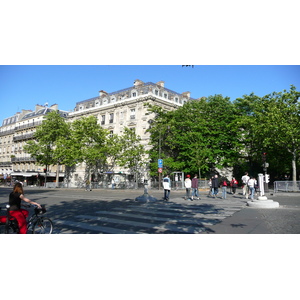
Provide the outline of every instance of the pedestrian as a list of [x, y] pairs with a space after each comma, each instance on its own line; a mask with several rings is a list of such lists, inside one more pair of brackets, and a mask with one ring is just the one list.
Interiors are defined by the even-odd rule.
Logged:
[[230, 183], [230, 185], [232, 189], [232, 194], [235, 195], [236, 193], [236, 189], [238, 186], [238, 182], [235, 177], [233, 177]]
[[246, 196], [246, 199], [248, 199], [249, 191], [248, 185], [248, 181], [250, 178], [247, 171], [246, 173], [245, 171], [245, 175], [243, 177], [242, 175], [243, 189], [243, 196]]
[[252, 175], [250, 179], [249, 179], [247, 184], [249, 188], [249, 192], [251, 200], [255, 199], [254, 198], [255, 190], [255, 186], [257, 185], [257, 181], [256, 180]]
[[226, 179], [225, 178], [222, 182], [222, 199], [226, 199], [227, 189], [228, 184], [227, 183]]
[[22, 234], [26, 234], [27, 232], [27, 224], [26, 220], [29, 214], [28, 210], [24, 209], [21, 209], [21, 204], [22, 200], [28, 203], [35, 205], [40, 209], [42, 208], [39, 204], [30, 200], [24, 196], [24, 194], [23, 185], [19, 182], [17, 182], [14, 186], [13, 190], [10, 194], [9, 197], [9, 204], [10, 206], [9, 211], [10, 215], [14, 217], [17, 221], [19, 226], [19, 233]]
[[212, 197], [212, 178], [210, 178], [208, 182], [209, 189], [208, 196], [211, 195]]
[[215, 199], [218, 193], [219, 183], [218, 175], [216, 174], [212, 179], [212, 186], [213, 192], [213, 196]]
[[171, 181], [169, 177], [169, 175], [166, 175], [163, 179], [164, 196], [164, 200], [167, 201], [169, 200], [171, 187]]
[[92, 191], [91, 186], [90, 180], [88, 178], [86, 181], [86, 187], [85, 191]]
[[194, 199], [194, 195], [198, 201], [200, 198], [199, 199], [198, 187], [198, 183], [199, 185], [197, 175], [194, 175], [194, 179], [193, 177], [191, 185], [192, 191], [192, 200]]
[[185, 181], [186, 195], [185, 199], [191, 201], [192, 201], [191, 197], [190, 196], [191, 186], [192, 182], [190, 178], [190, 175], [187, 175]]

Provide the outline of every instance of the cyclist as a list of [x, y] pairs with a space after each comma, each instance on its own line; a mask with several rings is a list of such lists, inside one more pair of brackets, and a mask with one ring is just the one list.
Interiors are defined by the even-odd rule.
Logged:
[[21, 209], [21, 202], [22, 200], [28, 203], [35, 205], [39, 208], [41, 208], [40, 204], [37, 203], [30, 200], [24, 196], [23, 185], [19, 182], [17, 182], [14, 186], [13, 191], [10, 193], [9, 198], [10, 211], [10, 215], [16, 218], [19, 226], [19, 233], [22, 234], [26, 234], [27, 232], [27, 227], [26, 218], [28, 217], [29, 213], [26, 209]]

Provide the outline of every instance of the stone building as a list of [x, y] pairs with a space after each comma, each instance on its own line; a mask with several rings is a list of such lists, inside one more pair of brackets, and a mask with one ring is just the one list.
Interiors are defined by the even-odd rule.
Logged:
[[[135, 133], [141, 137], [141, 142], [147, 150], [150, 136], [146, 131], [149, 127], [149, 120], [153, 118], [153, 115], [149, 114], [147, 109], [143, 104], [148, 103], [161, 106], [165, 110], [173, 110], [190, 100], [190, 92], [180, 93], [165, 88], [164, 80], [156, 83], [150, 82], [145, 83], [138, 79], [134, 81], [133, 86], [124, 89], [109, 93], [101, 89], [98, 96], [83, 101], [77, 102], [74, 111], [69, 113], [68, 118], [71, 121], [82, 117], [86, 117], [92, 115], [96, 117], [103, 128], [108, 129], [111, 133], [118, 134], [122, 134], [125, 126], [135, 131]], [[78, 185], [79, 182], [84, 182], [85, 178], [85, 164], [79, 164], [76, 169], [70, 181], [71, 186]], [[129, 171], [119, 168], [115, 168], [114, 173], [113, 181], [121, 181], [119, 173], [125, 174]]]
[[[93, 98], [77, 102], [73, 112], [59, 112], [71, 122], [79, 118], [95, 115], [99, 123], [104, 128], [115, 134], [122, 134], [126, 126], [135, 131], [135, 133], [141, 137], [141, 143], [149, 150], [149, 144], [150, 134], [146, 132], [149, 127], [149, 122], [154, 116], [150, 114], [144, 104], [147, 103], [161, 106], [165, 110], [172, 110], [177, 108], [190, 100], [190, 92], [179, 93], [166, 88], [163, 80], [156, 83], [150, 82], [145, 83], [138, 79], [134, 81], [133, 86], [110, 93], [100, 90], [99, 95]], [[45, 180], [45, 175], [44, 166], [37, 165], [35, 159], [23, 151], [23, 147], [27, 141], [32, 139], [37, 126], [41, 124], [46, 114], [52, 110], [59, 110], [56, 104], [50, 107], [40, 105], [36, 105], [35, 110], [23, 110], [4, 120], [0, 129], [0, 175], [2, 179], [7, 176], [25, 182], [30, 185], [44, 184], [36, 181]], [[77, 187], [84, 183], [86, 177], [84, 164], [78, 164], [68, 175], [70, 177], [66, 186], [71, 187]], [[117, 166], [109, 177], [117, 182], [125, 179], [124, 174], [128, 174], [128, 171]], [[50, 166], [47, 173], [50, 182], [55, 180], [56, 166]], [[65, 174], [65, 167], [60, 165], [60, 181], [62, 181]], [[93, 174], [97, 177], [100, 174]]]
[[[34, 111], [30, 110], [22, 110], [21, 112], [17, 112], [14, 116], [4, 119], [0, 128], [0, 178], [9, 182], [13, 179], [23, 182], [27, 185], [32, 185], [43, 184], [45, 179], [45, 166], [37, 165], [36, 160], [28, 154], [24, 152], [23, 147], [26, 143], [28, 141], [33, 139], [36, 127], [42, 123], [44, 118], [47, 113], [53, 110], [58, 110], [58, 105], [56, 104], [49, 107], [46, 105], [36, 105]], [[50, 182], [55, 180], [57, 167], [55, 166], [50, 166], [47, 173], [48, 181]], [[61, 180], [63, 180], [64, 174], [64, 166], [61, 166], [60, 173]], [[67, 117], [67, 112], [60, 112], [65, 117]]]

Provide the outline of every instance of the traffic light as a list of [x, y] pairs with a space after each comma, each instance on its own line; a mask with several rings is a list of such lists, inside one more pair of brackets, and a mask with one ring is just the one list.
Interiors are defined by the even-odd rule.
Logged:
[[265, 182], [268, 183], [270, 182], [270, 176], [271, 175], [267, 174], [265, 176]]
[[262, 160], [265, 161], [266, 161], [267, 152], [266, 154], [266, 152], [262, 152]]

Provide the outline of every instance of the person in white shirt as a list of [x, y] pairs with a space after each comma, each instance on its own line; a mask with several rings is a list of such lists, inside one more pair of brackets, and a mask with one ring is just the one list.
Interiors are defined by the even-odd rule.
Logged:
[[249, 186], [251, 200], [253, 200], [254, 199], [255, 187], [257, 184], [257, 182], [255, 178], [253, 177], [251, 177], [248, 181], [248, 188]]
[[246, 198], [247, 200], [249, 195], [248, 182], [250, 178], [248, 175], [248, 173], [247, 171], [243, 177], [242, 175], [243, 189], [243, 195], [247, 197]]
[[185, 199], [188, 200], [192, 201], [190, 194], [191, 190], [192, 182], [190, 178], [190, 174], [189, 176], [188, 174], [185, 180], [186, 195]]
[[169, 175], [166, 175], [163, 179], [164, 196], [164, 200], [167, 201], [169, 200], [171, 187], [171, 181], [169, 177]]

